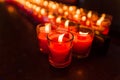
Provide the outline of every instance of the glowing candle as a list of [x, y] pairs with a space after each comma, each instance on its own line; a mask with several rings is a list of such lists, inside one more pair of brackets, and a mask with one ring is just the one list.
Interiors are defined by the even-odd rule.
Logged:
[[54, 31], [50, 33], [49, 33], [47, 37], [48, 39], [48, 43], [50, 51], [49, 57], [49, 61], [52, 66], [58, 68], [63, 68], [69, 65], [71, 61], [71, 50], [70, 52], [72, 45], [73, 35], [71, 33], [62, 31]]
[[49, 3], [47, 2], [49, 1], [44, 1], [43, 4], [43, 6], [47, 8]]
[[98, 19], [96, 23], [97, 27], [94, 27], [95, 30], [100, 30], [101, 32], [104, 28], [101, 24], [104, 19], [106, 15], [105, 14], [101, 14], [103, 15], [99, 18], [101, 19]]
[[49, 21], [47, 14], [47, 12], [45, 8], [41, 8], [40, 13], [41, 17], [40, 15], [39, 20], [41, 23], [48, 23]]
[[59, 16], [56, 18], [56, 23], [60, 24], [62, 22], [61, 19], [63, 17]]
[[87, 57], [89, 54], [91, 46], [93, 39], [94, 34], [92, 30], [88, 28], [80, 28], [80, 29], [79, 33], [74, 34], [75, 38], [74, 37], [73, 48], [73, 53], [75, 57], [82, 58]]
[[82, 16], [80, 22], [82, 25], [86, 25], [86, 18], [87, 20], [86, 16]]
[[40, 50], [41, 51], [46, 54], [48, 54], [49, 51], [47, 41], [46, 35], [51, 31], [51, 24], [49, 23], [47, 23], [44, 25], [40, 24], [42, 25], [37, 25], [37, 33], [39, 42]]
[[87, 19], [85, 24], [86, 24], [87, 27], [91, 27], [91, 23], [92, 11], [89, 11], [87, 15]]

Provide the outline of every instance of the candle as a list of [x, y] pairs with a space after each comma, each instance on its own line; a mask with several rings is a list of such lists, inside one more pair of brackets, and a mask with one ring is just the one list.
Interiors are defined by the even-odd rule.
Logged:
[[66, 20], [63, 26], [62, 24], [58, 26], [57, 30], [63, 30], [68, 31], [69, 24], [69, 20]]
[[37, 32], [39, 43], [40, 51], [44, 53], [44, 54], [48, 54], [49, 51], [47, 41], [46, 35], [51, 31], [51, 24], [49, 23], [45, 23], [47, 24], [42, 25], [44, 24], [39, 25], [41, 24], [37, 25]]
[[70, 64], [72, 55], [71, 56], [71, 52], [72, 44], [73, 36], [70, 32], [62, 31], [54, 31], [52, 32], [47, 35], [48, 43], [50, 51], [49, 57], [49, 61], [52, 66], [58, 68], [62, 68], [66, 67]]
[[86, 25], [86, 21], [87, 17], [86, 16], [82, 16], [80, 22], [82, 25]]
[[87, 15], [87, 19], [85, 24], [86, 24], [87, 27], [91, 27], [91, 23], [92, 11], [89, 11]]
[[75, 57], [80, 58], [84, 58], [88, 56], [90, 51], [90, 49], [93, 39], [94, 34], [92, 30], [88, 28], [82, 27], [81, 27], [79, 31], [79, 33], [74, 34], [75, 37], [73, 43], [73, 53]]
[[49, 21], [47, 14], [47, 10], [45, 8], [41, 8], [40, 12], [38, 16], [39, 16], [39, 21], [42, 23], [48, 23]]

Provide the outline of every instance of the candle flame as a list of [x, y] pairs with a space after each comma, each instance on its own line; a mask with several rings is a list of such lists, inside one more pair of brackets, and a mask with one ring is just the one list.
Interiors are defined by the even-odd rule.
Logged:
[[40, 7], [36, 7], [35, 11], [36, 9], [36, 12], [38, 12], [40, 11]]
[[101, 25], [101, 24], [104, 19], [106, 15], [104, 14], [103, 13], [99, 20], [98, 19], [96, 25]]
[[54, 2], [50, 1], [49, 0], [49, 5], [48, 3], [49, 8], [52, 8], [52, 5], [54, 5]]
[[86, 21], [86, 16], [82, 16], [82, 21]]
[[42, 15], [46, 14], [46, 12], [44, 8], [42, 8], [40, 12]]
[[67, 10], [68, 8], [68, 6], [64, 5], [63, 8], [63, 10]]
[[51, 31], [51, 24], [50, 23], [46, 23], [45, 26], [45, 32], [48, 33]]
[[75, 19], [78, 19], [79, 17], [78, 13], [77, 15], [76, 13], [74, 16]]
[[48, 5], [48, 1], [44, 1], [43, 4], [46, 8]]
[[90, 25], [90, 21], [88, 19], [86, 22], [86, 25]]
[[76, 15], [77, 13], [79, 16], [80, 12], [80, 9], [77, 9], [76, 11]]
[[60, 16], [56, 18], [56, 21], [57, 23], [61, 23], [61, 16]]
[[92, 11], [89, 11], [87, 15], [88, 18], [91, 18], [92, 14]]
[[52, 6], [52, 10], [53, 8], [54, 10], [57, 8], [56, 4], [53, 4]]
[[35, 0], [35, 3], [40, 3], [40, 0]]
[[60, 44], [63, 40], [64, 34], [61, 34], [58, 38], [58, 42], [60, 42]]
[[85, 10], [82, 8], [80, 8], [80, 12], [83, 12]]
[[32, 5], [32, 9], [34, 9], [35, 10], [37, 6], [36, 5]]
[[79, 32], [80, 35], [84, 36], [88, 35], [88, 32]]
[[71, 12], [75, 10], [77, 8], [74, 6], [69, 6], [69, 11], [71, 11]]
[[66, 10], [64, 13], [65, 16], [68, 16], [68, 12]]
[[65, 28], [68, 28], [69, 24], [69, 20], [66, 20], [65, 23]]
[[49, 14], [48, 17], [50, 19], [54, 18], [55, 17], [51, 14]]
[[59, 7], [58, 12], [62, 14], [63, 13], [63, 9], [61, 7], [60, 9]]

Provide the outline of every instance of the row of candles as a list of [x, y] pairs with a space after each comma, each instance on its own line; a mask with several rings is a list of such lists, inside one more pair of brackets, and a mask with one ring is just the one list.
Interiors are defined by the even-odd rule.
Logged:
[[99, 32], [105, 35], [107, 35], [109, 30], [109, 26], [111, 23], [111, 16], [109, 16], [105, 14], [103, 14], [99, 17], [95, 12], [91, 11], [86, 11], [82, 8], [79, 8], [79, 9], [74, 6], [68, 6], [64, 4], [59, 4], [55, 2], [51, 1], [41, 0], [16, 0], [14, 1], [18, 3], [16, 4], [20, 4], [20, 7], [25, 10], [29, 13], [32, 14], [33, 17], [41, 22], [41, 24], [38, 24], [36, 28], [37, 35], [39, 43], [40, 51], [44, 54], [48, 54], [49, 56], [49, 61], [52, 66], [58, 68], [62, 68], [66, 67], [70, 64], [72, 59], [72, 55], [75, 57], [80, 58], [84, 58], [88, 57], [89, 54], [91, 49], [92, 42], [94, 38], [94, 35], [95, 31]]
[[75, 6], [69, 6], [64, 4], [51, 1], [43, 0], [17, 0], [15, 1], [24, 6], [22, 8], [26, 9], [28, 12], [32, 13], [33, 17], [43, 23], [50, 22], [54, 24], [59, 23], [66, 23], [64, 22], [68, 20], [73, 22], [74, 22], [74, 23], [83, 25], [89, 27], [93, 28], [95, 31], [100, 33], [104, 35], [108, 35], [109, 31], [109, 27], [111, 23], [112, 17], [110, 15], [102, 13], [101, 15], [96, 12], [89, 10], [91, 11], [88, 11], [82, 8], [78, 8]]
[[93, 29], [86, 27], [81, 25], [78, 31], [77, 31], [75, 27], [70, 27], [66, 28], [65, 26], [59, 26], [55, 29], [56, 28], [51, 28], [53, 27], [51, 23], [46, 23], [44, 24], [38, 24], [36, 30], [39, 43], [40, 51], [44, 54], [48, 54], [49, 56], [49, 61], [51, 65], [58, 68], [62, 68], [68, 66], [70, 63], [72, 58], [72, 54], [75, 57], [80, 59], [88, 57], [88, 56], [90, 52], [91, 47], [94, 36], [94, 32]]

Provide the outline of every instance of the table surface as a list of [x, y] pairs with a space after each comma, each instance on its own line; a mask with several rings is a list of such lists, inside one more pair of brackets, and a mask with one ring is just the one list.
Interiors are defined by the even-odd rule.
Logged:
[[17, 12], [14, 7], [10, 6], [11, 5], [7, 6], [3, 3], [0, 3], [0, 80], [120, 80], [120, 43], [119, 41], [120, 39], [117, 37], [112, 36], [111, 39], [110, 45], [108, 50], [107, 55], [97, 56], [99, 55], [93, 56], [91, 56], [85, 59], [78, 59], [80, 60], [73, 58], [73, 59], [70, 66], [66, 68], [62, 69], [56, 69], [50, 66], [48, 61], [48, 57], [47, 56], [40, 53], [38, 45], [38, 39], [37, 41], [35, 26], [24, 17]]

